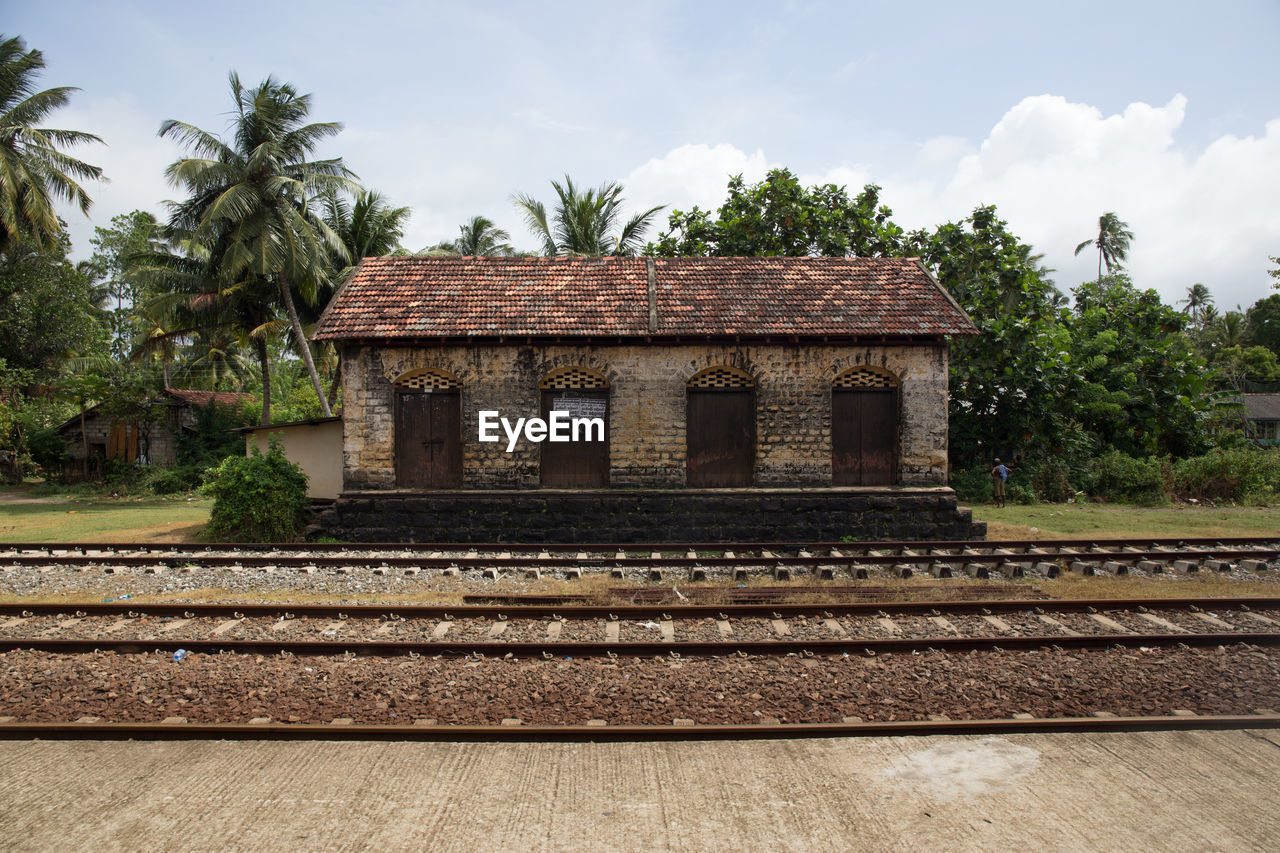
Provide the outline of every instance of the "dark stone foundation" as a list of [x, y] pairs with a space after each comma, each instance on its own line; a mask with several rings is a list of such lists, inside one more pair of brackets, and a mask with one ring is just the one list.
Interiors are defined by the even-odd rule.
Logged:
[[330, 537], [345, 541], [390, 542], [634, 543], [641, 542], [807, 542], [851, 540], [979, 540], [986, 537], [986, 523], [973, 521], [970, 509], [958, 507], [952, 488], [901, 488], [806, 489], [531, 491], [347, 492], [322, 512], [307, 533], [309, 538]]

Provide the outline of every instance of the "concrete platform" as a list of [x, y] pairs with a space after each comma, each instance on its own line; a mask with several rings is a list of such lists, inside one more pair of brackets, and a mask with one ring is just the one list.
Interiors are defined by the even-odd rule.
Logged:
[[523, 744], [208, 742], [0, 742], [0, 847], [9, 850], [288, 850], [889, 850], [1280, 850], [1280, 731], [1121, 734], [1078, 734], [677, 743]]

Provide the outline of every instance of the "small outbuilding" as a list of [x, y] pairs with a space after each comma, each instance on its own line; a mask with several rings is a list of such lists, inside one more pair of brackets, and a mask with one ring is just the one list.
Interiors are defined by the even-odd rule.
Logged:
[[[380, 494], [451, 496], [475, 510], [483, 494], [504, 496], [507, 517], [524, 517], [522, 507], [580, 507], [586, 493], [604, 510], [573, 528], [600, 538], [618, 538], [609, 506], [641, 496], [702, 496], [701, 507], [727, 506], [726, 494], [765, 491], [775, 507], [788, 489], [851, 499], [843, 489], [888, 490], [900, 500], [924, 498], [951, 538], [970, 538], [947, 484], [947, 337], [977, 333], [962, 309], [916, 259], [812, 258], [468, 258], [392, 257], [364, 260], [323, 314], [313, 337], [337, 344], [342, 358], [344, 509], [364, 508]], [[465, 536], [502, 533], [432, 513], [425, 525], [410, 507], [392, 521], [366, 524], [327, 517], [344, 538], [411, 538], [442, 532]], [[679, 525], [658, 515], [650, 518], [672, 536]], [[757, 514], [739, 518], [744, 530], [763, 522], [756, 503]], [[546, 502], [550, 493], [578, 494], [579, 500]], [[930, 531], [903, 521], [902, 533]], [[514, 498], [527, 492], [543, 495], [538, 502]]]
[[191, 389], [165, 388], [161, 394], [137, 407], [148, 414], [144, 417], [124, 418], [108, 414], [102, 405], [92, 407], [66, 421], [57, 429], [66, 450], [65, 474], [72, 475], [87, 467], [94, 476], [106, 460], [119, 458], [131, 463], [167, 466], [176, 463], [177, 437], [184, 432], [194, 432], [197, 427], [197, 411], [212, 404], [234, 409], [255, 398], [252, 394]]
[[314, 500], [336, 499], [342, 489], [342, 423], [340, 417], [335, 416], [261, 426], [251, 426], [240, 429], [246, 440], [246, 454], [250, 454], [255, 448], [266, 454], [272, 440], [278, 440], [287, 459], [297, 464], [308, 478], [307, 496]]

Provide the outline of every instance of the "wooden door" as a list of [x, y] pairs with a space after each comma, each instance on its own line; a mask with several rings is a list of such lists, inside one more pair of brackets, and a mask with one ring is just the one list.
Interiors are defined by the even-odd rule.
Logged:
[[396, 394], [395, 430], [396, 484], [403, 488], [451, 489], [460, 487], [462, 482], [460, 411], [460, 395], [456, 393], [430, 393], [402, 391]]
[[687, 485], [691, 487], [746, 487], [752, 484], [755, 450], [755, 417], [754, 390], [749, 388], [715, 389], [690, 388], [687, 393], [687, 455], [686, 459]]
[[609, 484], [609, 413], [607, 389], [546, 389], [542, 391], [541, 416], [550, 425], [551, 411], [566, 411], [571, 418], [601, 418], [604, 422], [603, 437], [595, 431], [580, 433], [580, 438], [603, 438], [597, 441], [552, 442], [548, 439], [540, 443], [541, 486], [545, 488], [606, 488]]
[[894, 485], [897, 481], [898, 396], [896, 388], [832, 389], [832, 421], [833, 485]]

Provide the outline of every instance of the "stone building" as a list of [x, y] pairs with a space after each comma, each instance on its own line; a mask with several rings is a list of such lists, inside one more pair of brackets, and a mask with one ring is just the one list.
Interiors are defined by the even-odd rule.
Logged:
[[197, 410], [213, 403], [226, 408], [236, 408], [255, 398], [251, 394], [187, 389], [165, 388], [161, 394], [139, 407], [149, 413], [149, 417], [126, 419], [112, 416], [95, 406], [69, 419], [57, 429], [65, 448], [64, 477], [74, 478], [87, 471], [90, 476], [99, 476], [106, 460], [120, 458], [130, 463], [170, 466], [176, 462], [177, 437], [184, 432], [194, 433], [197, 427]]
[[[617, 518], [641, 512], [670, 531], [678, 520], [662, 518], [722, 507], [724, 519], [745, 511], [759, 521], [763, 500], [773, 506], [790, 489], [833, 511], [869, 501], [873, 490], [892, 496], [902, 534], [930, 532], [901, 511], [915, 502], [957, 539], [971, 532], [945, 484], [947, 452], [947, 336], [976, 332], [965, 313], [915, 259], [747, 258], [703, 259], [596, 258], [592, 259], [391, 257], [365, 260], [320, 319], [314, 339], [336, 342], [342, 355], [344, 497], [324, 523], [353, 538], [499, 538], [491, 520], [517, 518], [503, 528], [530, 532], [522, 514], [589, 505], [600, 509], [566, 537], [616, 538]], [[484, 420], [554, 419], [597, 419], [595, 440], [539, 441], [536, 428], [510, 440], [505, 428], [482, 429]], [[791, 507], [778, 510], [782, 533]], [[370, 508], [396, 507], [390, 517]]]

